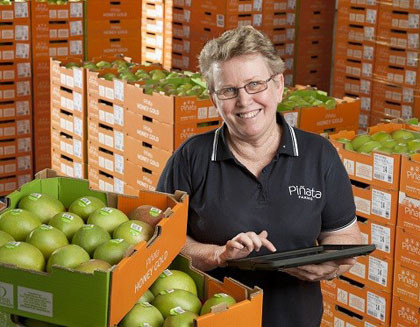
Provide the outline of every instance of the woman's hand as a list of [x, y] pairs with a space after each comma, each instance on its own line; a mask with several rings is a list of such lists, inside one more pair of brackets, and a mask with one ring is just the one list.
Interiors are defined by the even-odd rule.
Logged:
[[332, 261], [330, 261], [320, 264], [307, 265], [294, 268], [281, 269], [281, 271], [293, 276], [302, 280], [316, 282], [314, 281], [329, 280], [334, 279], [348, 270], [356, 263], [356, 259], [352, 258], [348, 258]]
[[244, 258], [248, 256], [254, 249], [257, 253], [262, 246], [275, 253], [276, 249], [272, 243], [267, 239], [268, 234], [265, 230], [258, 234], [254, 232], [249, 232], [241, 233], [237, 235], [232, 239], [228, 241], [225, 245], [220, 247], [216, 252], [216, 260], [219, 266], [225, 266], [227, 260]]

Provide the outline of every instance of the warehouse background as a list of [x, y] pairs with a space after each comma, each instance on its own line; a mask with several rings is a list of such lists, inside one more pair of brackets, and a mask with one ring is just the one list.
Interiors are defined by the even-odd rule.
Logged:
[[[109, 192], [136, 194], [138, 189], [154, 190], [165, 163], [178, 146], [190, 136], [213, 129], [221, 124], [222, 120], [208, 98], [194, 95], [167, 95], [162, 92], [146, 92], [142, 85], [121, 78], [103, 79], [104, 74], [119, 74], [117, 66], [95, 70], [83, 67], [83, 63], [114, 62], [117, 58], [148, 72], [161, 69], [196, 72], [197, 56], [207, 41], [238, 25], [252, 25], [269, 36], [286, 64], [285, 83], [292, 90], [320, 89], [335, 98], [335, 106], [298, 106], [282, 113], [291, 124], [316, 133], [327, 133], [341, 156], [352, 181], [359, 223], [366, 242], [375, 243], [378, 249], [373, 255], [360, 259], [358, 264], [340, 279], [324, 283], [325, 314], [322, 326], [420, 326], [420, 296], [417, 288], [420, 277], [419, 239], [420, 223], [419, 160], [396, 154], [360, 154], [347, 150], [337, 141], [340, 137], [353, 138], [357, 132], [393, 131], [402, 128], [418, 131], [416, 125], [407, 125], [405, 120], [420, 116], [418, 63], [420, 48], [420, 0], [288, 0], [284, 1], [268, 0], [173, 0], [113, 1], [90, 0], [86, 1], [13, 2], [3, 1], [0, 7], [0, 195], [4, 196], [33, 179], [34, 173], [46, 168], [52, 168], [64, 176], [88, 179], [92, 188]], [[386, 127], [377, 124], [392, 121]], [[71, 67], [75, 63], [81, 67]]]

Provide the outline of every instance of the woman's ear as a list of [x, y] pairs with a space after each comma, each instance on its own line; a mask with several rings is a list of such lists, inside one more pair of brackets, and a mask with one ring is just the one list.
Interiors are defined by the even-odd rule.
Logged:
[[277, 92], [276, 92], [278, 99], [277, 97], [277, 102], [280, 103], [282, 101], [284, 88], [284, 78], [283, 74], [278, 74], [275, 78], [274, 76], [276, 82]]

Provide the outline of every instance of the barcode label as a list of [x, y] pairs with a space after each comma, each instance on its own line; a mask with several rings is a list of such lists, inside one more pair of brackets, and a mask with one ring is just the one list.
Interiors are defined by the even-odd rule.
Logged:
[[388, 266], [387, 262], [381, 260], [371, 256], [369, 256], [369, 269], [368, 276], [369, 280], [370, 280], [381, 285], [385, 287], [387, 286], [387, 282]]
[[375, 153], [374, 154], [374, 178], [391, 184], [393, 183], [394, 158], [379, 154]]
[[391, 252], [390, 246], [391, 242], [391, 229], [387, 227], [375, 224], [371, 224], [371, 239], [373, 244], [375, 244], [377, 249], [384, 252], [389, 253]]
[[376, 189], [372, 189], [372, 214], [383, 217], [383, 218], [390, 219], [391, 207], [391, 194], [380, 191]]
[[383, 298], [373, 293], [369, 292], [367, 292], [367, 314], [373, 317], [382, 321], [385, 321], [386, 300]]
[[356, 162], [356, 177], [358, 177], [369, 180], [370, 182], [372, 179], [372, 167], [371, 165], [367, 165], [359, 162]]

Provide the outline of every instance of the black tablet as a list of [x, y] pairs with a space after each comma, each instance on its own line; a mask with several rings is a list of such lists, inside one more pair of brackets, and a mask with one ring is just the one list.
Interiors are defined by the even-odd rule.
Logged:
[[324, 245], [301, 249], [282, 252], [277, 252], [260, 256], [248, 257], [240, 259], [232, 260], [227, 261], [228, 267], [234, 267], [245, 270], [276, 270], [301, 266], [311, 264], [316, 264], [339, 259], [355, 257], [368, 254], [375, 250], [375, 245], [373, 244], [368, 245], [360, 244], [343, 245]]

